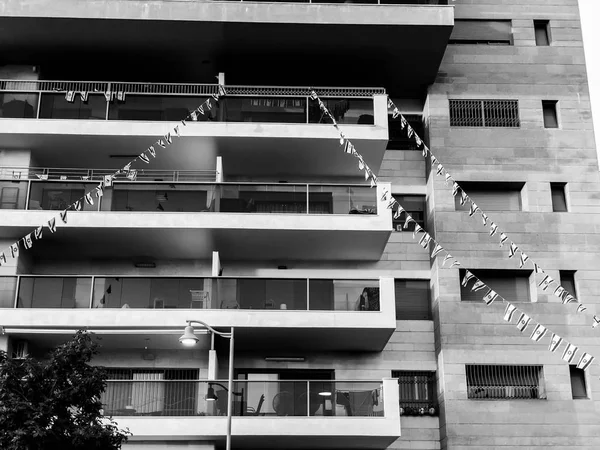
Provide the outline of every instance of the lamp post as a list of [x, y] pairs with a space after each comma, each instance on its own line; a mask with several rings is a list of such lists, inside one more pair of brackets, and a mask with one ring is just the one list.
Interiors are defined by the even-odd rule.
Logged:
[[192, 323], [199, 324], [206, 329], [211, 332], [214, 337], [215, 334], [230, 340], [229, 353], [228, 387], [227, 418], [226, 450], [231, 450], [231, 433], [232, 425], [233, 403], [233, 366], [234, 344], [234, 327], [231, 327], [229, 333], [225, 332], [221, 332], [216, 330], [204, 322], [197, 320], [187, 320], [187, 325], [185, 328], [184, 334], [179, 338], [179, 342], [186, 346], [194, 346], [199, 340], [194, 333], [194, 328], [192, 327]]

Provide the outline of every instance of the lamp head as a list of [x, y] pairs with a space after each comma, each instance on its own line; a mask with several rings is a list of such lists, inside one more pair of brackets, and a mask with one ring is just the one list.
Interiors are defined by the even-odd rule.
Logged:
[[182, 345], [187, 346], [194, 346], [199, 340], [194, 333], [194, 328], [189, 325], [185, 327], [184, 333], [179, 339], [179, 341]]
[[218, 397], [215, 392], [213, 387], [211, 386], [209, 386], [207, 390], [207, 393], [205, 399], [208, 401], [215, 401], [219, 398]]

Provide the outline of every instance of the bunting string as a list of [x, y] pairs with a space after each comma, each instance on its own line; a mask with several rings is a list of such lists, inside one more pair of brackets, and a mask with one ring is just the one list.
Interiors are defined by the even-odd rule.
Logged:
[[[388, 98], [387, 106], [392, 112], [393, 119], [400, 117], [401, 129], [406, 131], [407, 137], [412, 138], [425, 159], [429, 157], [432, 167], [436, 170], [436, 175], [444, 177], [446, 185], [452, 189], [452, 194], [455, 198], [460, 193], [460, 205], [469, 204], [469, 217], [479, 215], [483, 225], [489, 227], [490, 238], [499, 234], [499, 247], [503, 247], [505, 243], [509, 242], [507, 255], [509, 259], [519, 256], [519, 268], [523, 268], [528, 263], [532, 265], [536, 275], [540, 274], [544, 278], [539, 285], [545, 291], [549, 290], [566, 305], [572, 303], [577, 305], [576, 312], [581, 314], [588, 309], [556, 280], [549, 276], [541, 266], [529, 256], [502, 231], [496, 223], [490, 220], [488, 215], [476, 204], [442, 164], [425, 143], [414, 130], [392, 100]], [[600, 323], [600, 317], [593, 315], [592, 327], [596, 328]]]
[[[565, 344], [562, 357], [565, 362], [570, 363], [574, 362], [579, 348], [545, 326], [532, 320], [530, 316], [496, 292], [467, 269], [460, 285], [467, 289], [472, 281], [471, 292], [482, 292], [482, 299], [488, 306], [499, 300], [506, 305], [504, 316], [506, 322], [513, 323], [513, 318], [519, 316], [515, 326], [522, 334], [531, 325], [532, 331], [530, 337], [531, 341], [540, 342], [546, 334], [551, 335], [549, 346], [549, 351], [555, 353], [563, 342]], [[385, 190], [380, 201], [387, 202], [387, 209], [396, 208], [393, 219], [399, 219], [402, 213], [406, 214], [403, 228], [407, 229], [411, 222], [415, 223], [413, 234], [413, 239], [419, 239], [419, 244], [435, 258], [444, 253], [442, 268], [450, 261], [450, 268], [461, 266], [461, 262], [448, 251], [416, 222], [409, 213], [392, 195], [389, 191]], [[353, 155], [358, 161], [358, 169], [364, 171], [366, 181], [370, 180], [372, 188], [377, 185], [377, 178], [350, 140], [342, 132], [333, 116], [314, 90], [311, 90], [311, 98], [317, 101], [322, 112], [328, 116], [340, 137], [340, 144], [343, 148], [344, 152]], [[592, 355], [584, 351], [577, 364], [577, 368], [587, 370], [596, 358]], [[422, 141], [402, 116], [403, 128], [407, 130], [408, 136], [414, 138], [418, 145], [427, 148]], [[465, 202], [471, 201], [466, 192], [462, 191], [447, 172], [441, 170], [438, 175], [444, 176], [447, 182], [452, 181], [457, 193], [461, 191]], [[512, 241], [509, 249], [513, 257], [519, 249]], [[502, 231], [500, 235], [501, 246], [509, 239]], [[393, 118], [401, 116], [394, 104], [393, 111]], [[487, 215], [480, 210], [485, 224], [487, 223]], [[550, 286], [550, 278], [547, 274], [544, 282]], [[493, 235], [498, 232], [498, 227], [492, 227]], [[595, 322], [591, 327], [595, 328], [599, 324]], [[390, 99], [387, 106], [393, 105]]]
[[[186, 121], [197, 121], [199, 116], [205, 114], [205, 110], [211, 110], [214, 104], [218, 102], [220, 97], [227, 94], [223, 85], [217, 85], [217, 92], [203, 102], [199, 107], [192, 111], [177, 125], [145, 150], [122, 167], [111, 174], [104, 176], [101, 182], [97, 186], [69, 205], [64, 210], [60, 211], [58, 217], [53, 217], [48, 221], [39, 226], [33, 231], [14, 242], [7, 248], [0, 250], [0, 266], [7, 265], [9, 260], [18, 258], [21, 249], [28, 250], [32, 248], [35, 241], [42, 240], [44, 226], [48, 229], [50, 233], [56, 233], [58, 220], [64, 225], [68, 222], [67, 211], [82, 211], [84, 201], [87, 205], [94, 205], [94, 199], [102, 198], [105, 188], [111, 187], [113, 182], [120, 174], [132, 181], [136, 181], [138, 170], [131, 167], [138, 159], [146, 164], [150, 164], [150, 158], [156, 158], [156, 147], [165, 148], [173, 144], [173, 138], [181, 138], [182, 127], [187, 126]], [[75, 91], [69, 91], [66, 95], [67, 101], [75, 101]], [[116, 92], [116, 98], [120, 101], [124, 101], [125, 92]], [[87, 101], [87, 93], [80, 92], [82, 101]], [[107, 99], [114, 99], [113, 93], [107, 92]], [[47, 179], [47, 176], [39, 176], [40, 179]]]

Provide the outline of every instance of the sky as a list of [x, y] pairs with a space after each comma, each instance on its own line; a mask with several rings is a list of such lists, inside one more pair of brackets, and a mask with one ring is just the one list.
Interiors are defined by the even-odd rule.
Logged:
[[592, 110], [595, 127], [596, 146], [600, 159], [600, 56], [600, 28], [597, 23], [597, 18], [600, 17], [600, 0], [579, 0], [579, 4], [581, 17], [585, 53], [592, 106]]

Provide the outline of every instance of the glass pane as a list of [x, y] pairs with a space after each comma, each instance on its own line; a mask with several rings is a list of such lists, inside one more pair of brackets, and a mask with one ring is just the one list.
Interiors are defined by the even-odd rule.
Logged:
[[273, 185], [220, 185], [216, 200], [217, 210], [221, 212], [266, 213], [296, 213], [294, 214], [306, 213], [306, 185], [287, 185], [282, 183]]
[[132, 211], [187, 212], [197, 212], [208, 211], [214, 201], [214, 187], [205, 185], [183, 184], [148, 184], [144, 183], [136, 184], [123, 184], [119, 183], [114, 185], [112, 192], [106, 190], [102, 202], [102, 211]]
[[[85, 194], [93, 189], [98, 184], [90, 183], [77, 183], [45, 182], [32, 182], [29, 204], [29, 210], [63, 210], [78, 200], [82, 199]], [[85, 200], [81, 200], [82, 211], [97, 211], [99, 198], [92, 194], [93, 205], [88, 204]]]
[[43, 93], [41, 99], [40, 118], [53, 119], [76, 119], [99, 120], [105, 120], [106, 114], [106, 101], [103, 94], [89, 94], [87, 103], [82, 101], [80, 95], [76, 94], [73, 102], [67, 102], [65, 94], [59, 94]]
[[14, 306], [15, 297], [17, 282], [17, 277], [0, 277], [0, 308], [13, 308]]
[[[206, 100], [206, 97], [196, 96], [184, 96], [180, 97], [157, 95], [131, 95], [127, 94], [124, 102], [116, 100], [110, 103], [109, 116], [109, 120], [130, 120], [153, 121], [179, 121], [187, 117], [190, 111], [194, 110]], [[205, 120], [209, 117], [216, 121], [218, 106], [211, 110], [207, 110], [204, 116], [200, 115], [198, 120]]]
[[278, 123], [307, 123], [306, 108], [306, 98], [302, 97], [295, 98], [259, 97], [228, 97], [221, 100], [225, 120], [229, 122], [255, 122]]
[[300, 279], [294, 280], [286, 279], [218, 279], [219, 309], [268, 309], [291, 310], [307, 310], [307, 294], [306, 279]]
[[[333, 280], [333, 293], [334, 297], [333, 310], [356, 311], [380, 311], [379, 286], [379, 281], [375, 280]], [[311, 298], [311, 309], [317, 309], [313, 308], [312, 297]]]
[[27, 308], [89, 308], [90, 300], [91, 282], [91, 278], [59, 277], [22, 277], [20, 283], [18, 301], [18, 307]]
[[[355, 98], [347, 99], [325, 99], [321, 99], [329, 111], [333, 116], [337, 123], [342, 124], [351, 124], [374, 125], [374, 108], [372, 99], [359, 99]], [[317, 101], [310, 100], [309, 105], [309, 123], [332, 123], [330, 118], [321, 110]]]
[[377, 206], [376, 191], [367, 186], [363, 187], [359, 186], [328, 186], [310, 185], [309, 205], [311, 213], [320, 214], [377, 214]]
[[[0, 93], [0, 117], [5, 118], [35, 118], [37, 113], [38, 99], [38, 94], [34, 93], [8, 92]], [[6, 88], [10, 88], [8, 81]]]

